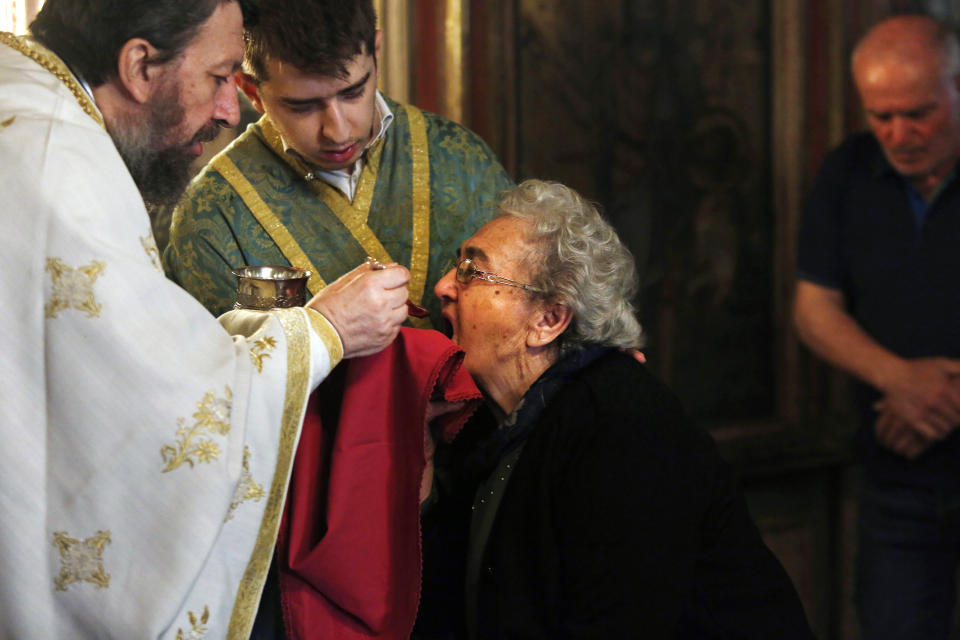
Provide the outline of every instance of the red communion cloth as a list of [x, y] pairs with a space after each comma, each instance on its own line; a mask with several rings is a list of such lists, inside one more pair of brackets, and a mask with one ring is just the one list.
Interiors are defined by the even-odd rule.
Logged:
[[427, 408], [431, 399], [466, 403], [460, 411], [441, 417], [443, 439], [450, 441], [476, 407], [481, 394], [462, 366], [463, 351], [439, 332], [404, 328], [391, 346], [378, 354], [342, 362], [310, 398], [296, 455], [278, 542], [278, 568], [284, 624], [289, 639], [407, 639], [412, 631], [420, 598], [421, 560], [419, 514], [419, 488], [425, 464], [424, 442]]

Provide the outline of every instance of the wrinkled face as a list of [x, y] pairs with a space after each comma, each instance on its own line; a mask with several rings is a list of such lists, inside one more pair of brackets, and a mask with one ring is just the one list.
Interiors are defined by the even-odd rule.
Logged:
[[233, 127], [239, 123], [239, 108], [237, 100], [234, 72], [239, 69], [243, 57], [242, 14], [236, 1], [219, 4], [178, 59], [171, 62], [172, 81], [179, 89], [178, 102], [184, 113], [177, 125], [163, 136], [160, 147], [181, 149], [185, 154], [196, 158], [202, 154], [202, 142], [209, 141], [216, 137], [220, 125]]
[[342, 78], [326, 76], [302, 71], [284, 62], [267, 58], [266, 65], [268, 79], [260, 83], [251, 99], [257, 110], [267, 113], [287, 143], [309, 162], [324, 170], [336, 170], [350, 167], [359, 159], [374, 133], [376, 85], [378, 73], [376, 56], [365, 52], [356, 56], [346, 64], [347, 76]]
[[899, 65], [887, 62], [872, 62], [868, 60], [857, 64], [854, 76], [871, 129], [881, 145], [888, 160], [897, 172], [914, 181], [930, 180], [935, 183], [944, 178], [952, 169], [960, 153], [960, 98], [956, 81], [941, 73], [933, 64]]
[[193, 174], [192, 163], [203, 151], [202, 143], [213, 140], [218, 134], [221, 124], [234, 127], [240, 119], [233, 73], [238, 67], [242, 56], [242, 17], [238, 4], [232, 2], [220, 4], [181, 55], [161, 70], [157, 83], [143, 114], [121, 113], [106, 124], [119, 152], [146, 202], [151, 205], [166, 206], [176, 204]]
[[[441, 301], [443, 318], [451, 324], [453, 341], [466, 350], [464, 365], [480, 387], [488, 391], [501, 380], [512, 375], [527, 347], [528, 330], [542, 312], [542, 303], [531, 300], [528, 292], [519, 288], [475, 279], [463, 285], [455, 278], [455, 269], [451, 269], [436, 285], [434, 291]], [[528, 282], [531, 274], [528, 265], [535, 264], [539, 253], [525, 240], [528, 223], [512, 217], [501, 217], [488, 223], [462, 245], [457, 256], [470, 259], [479, 269], [521, 282]]]

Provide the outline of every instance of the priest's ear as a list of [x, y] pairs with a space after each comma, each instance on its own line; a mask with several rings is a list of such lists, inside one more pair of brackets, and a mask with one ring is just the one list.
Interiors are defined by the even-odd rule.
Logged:
[[539, 347], [546, 347], [555, 341], [567, 328], [571, 322], [573, 315], [572, 311], [568, 306], [558, 303], [550, 303], [534, 317], [534, 322], [529, 328], [527, 338], [527, 346], [532, 348]]
[[264, 110], [262, 100], [259, 93], [259, 88], [257, 83], [251, 75], [242, 71], [236, 71], [235, 76], [237, 84], [259, 113], [263, 114]]
[[117, 78], [126, 94], [134, 101], [141, 105], [147, 103], [151, 98], [164, 74], [168, 72], [166, 65], [153, 62], [158, 52], [156, 48], [148, 41], [142, 38], [132, 38], [124, 44], [118, 55]]

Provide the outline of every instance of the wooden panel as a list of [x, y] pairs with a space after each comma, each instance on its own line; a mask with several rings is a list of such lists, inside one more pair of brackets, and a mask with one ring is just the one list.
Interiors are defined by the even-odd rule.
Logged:
[[439, 58], [441, 51], [439, 44], [441, 29], [442, 7], [433, 1], [415, 2], [413, 15], [414, 23], [414, 36], [412, 44], [414, 56], [411, 74], [411, 101], [421, 108], [438, 113], [442, 112], [442, 102]]
[[798, 344], [790, 328], [790, 307], [795, 269], [795, 240], [801, 213], [800, 208], [804, 186], [803, 177], [806, 117], [804, 109], [806, 61], [804, 53], [806, 33], [806, 3], [801, 0], [785, 0], [774, 3], [772, 18], [773, 76], [772, 164], [773, 168], [772, 182], [773, 208], [775, 214], [775, 304], [773, 315], [780, 347], [781, 381], [779, 392], [779, 406], [781, 414], [788, 423], [799, 421], [799, 389], [797, 376]]
[[488, 143], [511, 175], [516, 176], [519, 136], [517, 110], [517, 72], [515, 54], [515, 4], [508, 0], [492, 0], [471, 3], [468, 67], [467, 75], [469, 108], [465, 123]]
[[464, 123], [469, 123], [469, 86], [464, 73], [469, 67], [470, 22], [471, 10], [469, 0], [425, 0], [413, 4], [414, 40], [411, 44], [414, 50], [413, 63], [411, 67], [411, 101], [422, 108], [438, 113], [454, 121]]
[[852, 578], [844, 544], [853, 537], [852, 520], [843, 516], [852, 509], [847, 476], [841, 466], [826, 466], [774, 477], [750, 478], [744, 480], [744, 488], [750, 510], [767, 545], [783, 565], [798, 592], [816, 637], [826, 640], [832, 638], [850, 638], [855, 631], [850, 624], [852, 612], [843, 595], [848, 593]]
[[518, 174], [566, 182], [602, 205], [645, 271], [640, 313], [651, 342], [647, 348], [651, 365], [680, 395], [694, 416], [709, 422], [767, 418], [775, 413], [777, 369], [774, 362], [775, 325], [783, 316], [774, 312], [773, 268], [774, 218], [769, 197], [771, 136], [769, 5], [765, 2], [650, 0], [598, 4], [575, 0], [549, 3], [521, 0], [517, 24]]

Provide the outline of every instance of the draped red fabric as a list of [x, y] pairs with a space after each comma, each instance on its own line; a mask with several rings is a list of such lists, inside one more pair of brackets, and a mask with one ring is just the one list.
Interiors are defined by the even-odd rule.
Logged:
[[412, 631], [420, 594], [421, 564], [419, 517], [419, 489], [424, 465], [424, 437], [428, 402], [432, 399], [466, 403], [460, 411], [441, 417], [443, 438], [450, 441], [478, 404], [480, 393], [462, 366], [463, 352], [438, 332], [404, 328], [395, 342], [379, 354], [347, 361], [337, 367], [338, 374], [325, 381], [310, 399], [296, 456], [278, 543], [279, 579], [285, 629], [290, 640], [325, 639], [407, 639]]

